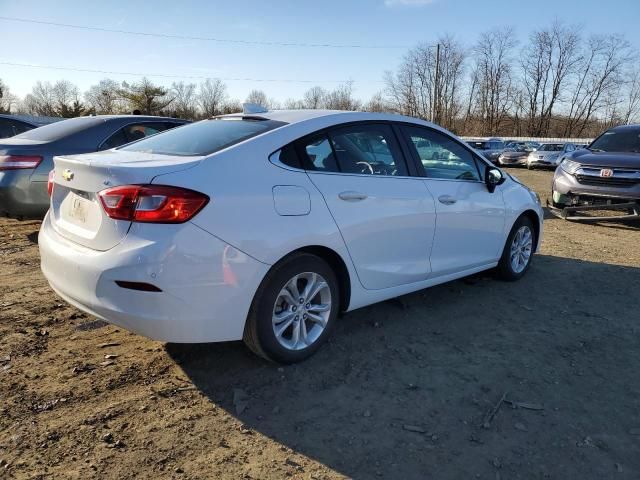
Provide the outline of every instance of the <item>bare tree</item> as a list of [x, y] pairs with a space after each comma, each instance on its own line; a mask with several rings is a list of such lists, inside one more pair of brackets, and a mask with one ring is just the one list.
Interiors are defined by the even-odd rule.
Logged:
[[312, 109], [318, 109], [323, 107], [326, 100], [327, 94], [326, 90], [319, 86], [316, 86], [311, 88], [304, 93], [304, 97], [303, 101], [305, 108]]
[[363, 105], [363, 110], [370, 112], [393, 112], [394, 110], [392, 106], [386, 99], [383, 92], [376, 92], [370, 99], [367, 103]]
[[438, 75], [436, 75], [436, 50], [433, 45], [421, 44], [409, 51], [395, 74], [387, 72], [385, 78], [386, 92], [394, 109], [403, 114], [429, 119], [433, 117], [435, 121], [449, 128], [453, 128], [454, 120], [461, 112], [462, 104], [460, 97], [466, 52], [458, 42], [450, 35], [444, 35], [437, 40], [440, 45], [440, 58], [438, 64]]
[[589, 38], [577, 70], [579, 72], [574, 81], [570, 98], [564, 132], [564, 136], [581, 136], [596, 114], [605, 107], [611, 93], [621, 88], [624, 83], [622, 75], [624, 68], [632, 57], [629, 43], [622, 37], [618, 35], [611, 35], [605, 36], [595, 35]]
[[291, 98], [288, 99], [284, 101], [284, 108], [290, 110], [300, 109], [304, 109], [305, 108], [305, 104], [303, 100], [298, 100]]
[[265, 91], [253, 89], [248, 95], [246, 99], [246, 103], [250, 103], [263, 106], [264, 107], [268, 107], [269, 102]]
[[325, 102], [325, 108], [335, 110], [350, 110], [348, 111], [359, 110], [361, 107], [361, 103], [353, 97], [353, 82], [349, 81], [338, 86], [327, 94]]
[[188, 84], [182, 81], [172, 83], [171, 93], [174, 98], [172, 105], [174, 115], [180, 118], [194, 119], [197, 115], [196, 84], [192, 83]]
[[560, 100], [569, 78], [575, 71], [580, 59], [580, 37], [577, 27], [568, 27], [557, 21], [549, 27], [532, 32], [528, 44], [523, 50], [521, 60], [523, 90], [526, 96], [528, 111], [528, 133], [532, 136], [545, 136], [549, 134], [550, 123], [554, 108]]
[[0, 113], [11, 113], [12, 108], [17, 106], [18, 102], [18, 97], [12, 94], [8, 86], [0, 79]]
[[221, 79], [208, 79], [199, 85], [198, 101], [205, 117], [211, 117], [219, 115], [223, 112], [225, 102], [227, 101], [226, 85]]
[[628, 73], [628, 76], [622, 116], [622, 123], [628, 124], [632, 122], [640, 120], [640, 69], [636, 68]]
[[53, 87], [50, 82], [45, 82], [37, 81], [33, 87], [31, 92], [25, 96], [24, 103], [24, 108], [27, 113], [34, 115], [55, 116], [56, 114], [56, 99], [53, 91]]
[[242, 112], [243, 109], [240, 101], [236, 99], [230, 99], [232, 100], [225, 101], [225, 102], [222, 106], [222, 114], [228, 114]]
[[478, 78], [478, 87], [476, 101], [476, 109], [481, 121], [481, 134], [497, 134], [507, 119], [512, 103], [514, 88], [512, 74], [512, 55], [515, 44], [513, 30], [509, 28], [506, 29], [495, 29], [481, 34], [480, 38], [474, 49], [475, 61], [475, 68]]
[[88, 106], [91, 112], [99, 115], [106, 114], [124, 113], [124, 105], [118, 92], [119, 88], [119, 84], [115, 81], [111, 79], [102, 79], [97, 85], [93, 85], [85, 92], [84, 97], [85, 102]]
[[466, 54], [465, 50], [462, 47], [451, 35], [446, 35], [438, 40], [441, 46], [440, 50], [439, 73], [437, 82], [435, 85], [435, 122], [440, 124], [450, 129], [453, 129], [455, 119], [459, 116], [462, 106], [459, 98]]

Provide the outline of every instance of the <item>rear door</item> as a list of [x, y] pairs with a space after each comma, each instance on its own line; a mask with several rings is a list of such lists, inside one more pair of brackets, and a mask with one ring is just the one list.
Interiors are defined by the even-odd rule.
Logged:
[[307, 163], [309, 177], [321, 193], [342, 234], [362, 285], [368, 289], [381, 289], [417, 282], [427, 278], [431, 270], [429, 259], [434, 234], [435, 218], [434, 201], [419, 178], [408, 176], [407, 167], [396, 137], [389, 124], [369, 123], [333, 129], [327, 132], [307, 138], [298, 144], [298, 152]]
[[[434, 198], [437, 218], [431, 258], [433, 276], [445, 275], [488, 264], [497, 260], [504, 245], [505, 205], [499, 189], [492, 193], [488, 191], [483, 179], [485, 164], [476, 158], [470, 150], [446, 134], [424, 127], [404, 125], [402, 130], [416, 160], [425, 175], [424, 182]], [[423, 158], [417, 145], [426, 140], [438, 148], [441, 152], [433, 158]]]

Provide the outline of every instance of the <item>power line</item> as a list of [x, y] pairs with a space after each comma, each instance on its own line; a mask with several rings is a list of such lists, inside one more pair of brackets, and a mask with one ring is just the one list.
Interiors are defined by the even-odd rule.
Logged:
[[405, 49], [409, 47], [400, 45], [381, 45], [347, 44], [311, 43], [258, 41], [239, 39], [217, 38], [213, 37], [193, 36], [169, 34], [113, 29], [91, 26], [61, 23], [22, 18], [14, 17], [0, 16], [0, 20], [44, 25], [68, 28], [79, 29], [103, 32], [153, 37], [176, 39], [207, 41], [221, 43], [226, 43], [252, 45], [290, 47], [324, 48], [357, 49]]
[[[200, 80], [215, 79], [226, 81], [270, 82], [271, 83], [306, 83], [311, 84], [334, 83], [345, 83], [353, 80], [325, 80], [293, 79], [271, 79], [232, 77], [204, 76], [177, 75], [165, 74], [141, 73], [103, 70], [47, 65], [40, 65], [11, 62], [0, 62], [0, 65], [34, 68], [57, 70], [90, 73], [96, 73], [114, 75], [126, 75], [142, 77], [153, 77]], [[380, 81], [372, 80], [368, 83], [384, 83]], [[364, 83], [362, 82], [353, 82], [356, 83]]]

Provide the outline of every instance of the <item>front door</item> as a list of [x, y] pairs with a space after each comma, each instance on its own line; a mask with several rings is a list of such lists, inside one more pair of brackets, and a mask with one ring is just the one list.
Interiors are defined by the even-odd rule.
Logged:
[[[434, 276], [447, 275], [496, 262], [501, 255], [505, 243], [504, 235], [505, 207], [500, 187], [490, 194], [483, 180], [485, 164], [475, 157], [471, 151], [452, 138], [438, 131], [422, 127], [402, 126], [407, 142], [424, 170], [425, 175], [424, 182], [435, 200], [436, 218], [436, 229], [431, 256], [431, 264]], [[432, 148], [423, 151], [420, 147], [427, 141]]]
[[322, 194], [343, 237], [361, 283], [366, 289], [380, 289], [418, 282], [426, 279], [431, 271], [429, 259], [433, 240], [435, 223], [435, 207], [433, 198], [423, 184], [423, 179], [408, 176], [406, 165], [393, 131], [387, 124], [361, 124], [339, 128], [306, 140], [299, 150], [308, 158], [309, 177]]

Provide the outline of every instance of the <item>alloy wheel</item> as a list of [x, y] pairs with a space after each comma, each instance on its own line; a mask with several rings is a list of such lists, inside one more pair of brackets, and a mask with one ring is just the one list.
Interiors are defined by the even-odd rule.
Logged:
[[522, 225], [517, 231], [513, 238], [510, 250], [510, 263], [512, 268], [515, 273], [521, 273], [527, 266], [532, 253], [533, 245], [533, 234], [531, 228], [526, 225]]
[[318, 340], [326, 327], [331, 313], [332, 305], [331, 290], [325, 278], [315, 272], [304, 272], [296, 275], [287, 282], [279, 293], [275, 301], [272, 316], [272, 325], [274, 334], [280, 345], [289, 350], [301, 350], [308, 347]]

